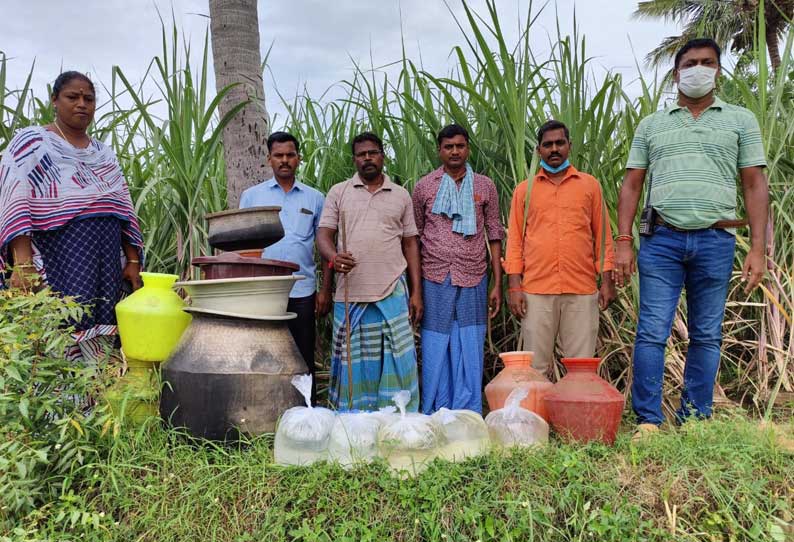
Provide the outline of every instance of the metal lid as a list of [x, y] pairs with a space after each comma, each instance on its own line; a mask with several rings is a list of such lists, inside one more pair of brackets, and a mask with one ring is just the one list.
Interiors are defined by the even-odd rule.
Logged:
[[240, 209], [233, 209], [212, 213], [206, 214], [204, 218], [209, 219], [233, 215], [239, 215], [249, 213], [274, 211], [278, 213], [282, 208], [279, 206], [258, 206], [256, 207], [251, 207]]

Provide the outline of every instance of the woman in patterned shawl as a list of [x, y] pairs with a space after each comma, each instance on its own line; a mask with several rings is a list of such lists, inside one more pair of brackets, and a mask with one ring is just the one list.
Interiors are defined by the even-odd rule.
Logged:
[[70, 359], [94, 360], [111, 346], [116, 330], [114, 307], [120, 298], [123, 280], [128, 280], [134, 290], [141, 285], [140, 272], [143, 250], [142, 238], [127, 186], [115, 154], [109, 147], [86, 134], [95, 112], [95, 91], [92, 82], [83, 74], [71, 71], [61, 74], [55, 81], [51, 98], [56, 118], [52, 124], [21, 129], [11, 140], [0, 161], [0, 288], [8, 275], [6, 270], [12, 270], [7, 286], [27, 288], [37, 280], [43, 280], [53, 291], [75, 297], [89, 309], [89, 313], [76, 325], [75, 344], [69, 351]]

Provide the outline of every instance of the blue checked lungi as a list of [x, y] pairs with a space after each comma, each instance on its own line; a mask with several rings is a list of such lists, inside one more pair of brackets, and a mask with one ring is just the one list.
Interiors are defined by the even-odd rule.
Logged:
[[441, 285], [423, 278], [424, 313], [421, 330], [422, 366], [422, 412], [430, 414], [443, 407], [451, 409], [467, 409], [482, 413], [482, 385], [484, 354], [484, 342], [487, 330], [487, 276], [475, 287], [453, 287], [449, 274]]
[[411, 399], [406, 410], [414, 412], [418, 410], [419, 398], [416, 354], [412, 327], [409, 318], [407, 288], [404, 279], [400, 279], [392, 294], [379, 301], [370, 303], [350, 303], [349, 307], [351, 330], [351, 350], [353, 382], [353, 404], [348, 403], [348, 376], [344, 303], [334, 302], [333, 345], [329, 391], [329, 400], [332, 406], [340, 410], [355, 410], [372, 411], [392, 404], [392, 395], [401, 390], [411, 391]]

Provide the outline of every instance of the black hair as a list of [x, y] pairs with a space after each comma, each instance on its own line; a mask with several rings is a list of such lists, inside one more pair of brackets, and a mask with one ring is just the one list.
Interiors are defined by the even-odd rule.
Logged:
[[294, 144], [295, 150], [299, 155], [300, 151], [300, 145], [296, 137], [291, 134], [287, 132], [282, 131], [278, 131], [272, 133], [267, 140], [267, 144], [268, 152], [272, 152], [272, 147], [274, 143], [286, 143], [291, 142]]
[[465, 139], [468, 144], [469, 140], [469, 135], [467, 130], [463, 126], [453, 123], [445, 127], [438, 133], [437, 140], [438, 145], [440, 146], [443, 139], [447, 139], [462, 135]]
[[570, 136], [568, 127], [563, 123], [554, 119], [546, 121], [543, 125], [542, 124], [539, 128], [537, 132], [537, 144], [540, 145], [544, 134], [549, 131], [563, 129], [566, 140], [570, 141]]
[[90, 78], [81, 72], [73, 71], [67, 71], [62, 73], [58, 76], [53, 84], [52, 91], [52, 97], [57, 98], [65, 85], [76, 79], [84, 81], [88, 83], [93, 93], [96, 94], [94, 85]]
[[368, 141], [376, 144], [382, 153], [384, 150], [383, 143], [381, 139], [375, 134], [371, 132], [364, 132], [354, 137], [352, 141], [351, 146], [351, 151], [355, 156], [355, 149], [357, 144], [362, 143]]
[[711, 48], [716, 54], [718, 63], [721, 67], [721, 49], [717, 43], [711, 38], [699, 38], [695, 39], [691, 39], [682, 46], [675, 55], [674, 62], [674, 68], [678, 69], [679, 64], [684, 54], [693, 49], [706, 48]]

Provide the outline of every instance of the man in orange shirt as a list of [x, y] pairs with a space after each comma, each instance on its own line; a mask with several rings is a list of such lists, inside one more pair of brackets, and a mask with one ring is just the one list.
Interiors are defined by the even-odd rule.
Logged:
[[[576, 170], [568, 161], [571, 146], [568, 128], [562, 122], [550, 120], [539, 128], [537, 136], [541, 168], [532, 181], [527, 203], [528, 180], [520, 183], [514, 191], [509, 217], [506, 256], [504, 268], [508, 276], [508, 304], [512, 313], [522, 319], [521, 328], [523, 348], [535, 352], [533, 367], [545, 374], [552, 365], [554, 348], [558, 339], [565, 357], [594, 357], [599, 321], [599, 306], [603, 311], [617, 296], [611, 273], [603, 273], [613, 269], [613, 250], [610, 226], [604, 205], [599, 181], [590, 175]], [[600, 272], [602, 280], [599, 289], [596, 278]]]

